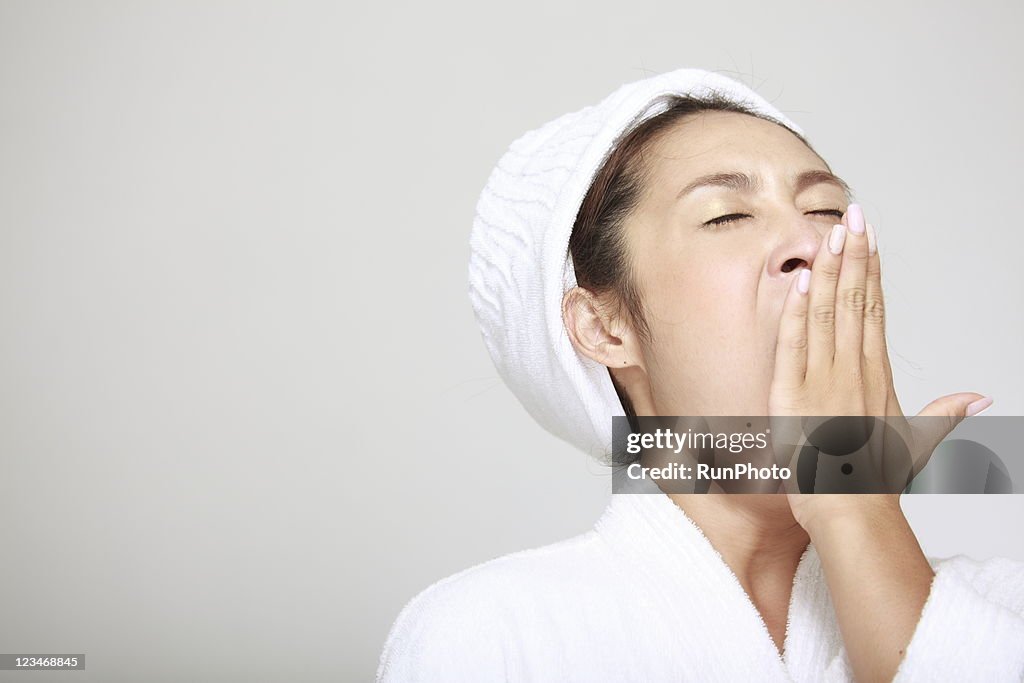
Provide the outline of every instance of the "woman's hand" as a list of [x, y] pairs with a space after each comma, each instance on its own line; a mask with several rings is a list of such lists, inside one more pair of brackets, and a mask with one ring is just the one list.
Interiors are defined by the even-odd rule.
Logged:
[[[851, 420], [833, 420], [825, 428], [861, 429], [869, 438], [855, 466], [844, 465], [844, 473], [855, 475], [860, 487], [839, 490], [872, 491], [883, 495], [821, 495], [800, 493], [795, 482], [787, 495], [796, 520], [806, 528], [827, 516], [857, 514], [859, 510], [898, 507], [898, 497], [911, 478], [923, 468], [934, 449], [964, 417], [986, 408], [992, 401], [975, 392], [962, 392], [935, 399], [913, 421], [905, 419], [894, 389], [885, 336], [885, 313], [880, 274], [880, 262], [873, 228], [866, 224], [860, 205], [851, 203], [841, 222], [823, 241], [811, 269], [803, 269], [796, 277], [784, 305], [777, 344], [775, 370], [769, 397], [769, 416], [784, 419], [778, 432], [780, 443], [787, 443], [782, 434], [793, 435], [794, 425], [808, 432], [813, 428], [787, 416], [855, 417]], [[795, 467], [798, 448], [781, 456]]]
[[[899, 506], [899, 494], [927, 461], [935, 447], [964, 418], [986, 408], [992, 401], [972, 391], [943, 396], [925, 407], [911, 425], [904, 416], [894, 391], [885, 337], [880, 265], [873, 229], [866, 225], [860, 206], [851, 203], [840, 227], [825, 238], [811, 268], [798, 274], [786, 300], [780, 324], [775, 371], [768, 401], [773, 443], [798, 444], [793, 432], [808, 432], [805, 440], [821, 447], [814, 418], [826, 420], [817, 430], [826, 432], [824, 440], [839, 442], [839, 450], [822, 448], [823, 453], [849, 452], [856, 445], [859, 458], [843, 463], [842, 474], [832, 480], [843, 490], [874, 491], [877, 495], [801, 493], [792, 488], [786, 493], [795, 519], [807, 531], [820, 556], [842, 636], [857, 681], [892, 680], [906, 652], [927, 599], [934, 574]], [[809, 452], [799, 447], [789, 457], [794, 473], [799, 469], [794, 454]], [[858, 475], [861, 486], [847, 487], [846, 475]]]

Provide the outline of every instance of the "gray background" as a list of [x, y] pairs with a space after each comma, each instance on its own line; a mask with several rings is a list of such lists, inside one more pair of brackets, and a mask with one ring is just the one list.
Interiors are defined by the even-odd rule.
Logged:
[[[749, 84], [797, 121], [836, 171], [850, 182], [880, 234], [897, 390], [908, 413], [943, 394], [970, 389], [995, 396], [991, 415], [1022, 415], [1023, 230], [1019, 219], [1022, 3], [710, 3], [530, 2], [512, 3], [2, 2], [0, 16], [0, 652], [86, 652], [85, 673], [0, 673], [4, 681], [370, 680], [393, 618], [414, 594], [446, 575], [505, 553], [558, 540], [588, 529], [606, 504], [610, 476], [535, 425], [496, 375], [475, 325], [466, 292], [468, 237], [476, 198], [499, 155], [520, 133], [596, 101], [622, 83], [687, 65], [715, 70]], [[1024, 557], [1019, 529], [1024, 497], [909, 496], [904, 506], [928, 554]]]

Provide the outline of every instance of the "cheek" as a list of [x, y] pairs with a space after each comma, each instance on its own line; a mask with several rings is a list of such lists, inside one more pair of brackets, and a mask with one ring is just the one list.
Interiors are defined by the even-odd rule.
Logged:
[[690, 330], [726, 327], [733, 329], [738, 325], [750, 325], [755, 308], [759, 271], [738, 260], [705, 260], [690, 261], [676, 268], [663, 270], [659, 277], [650, 279], [646, 284], [645, 300], [652, 318], [663, 324], [686, 327]]
[[760, 357], [759, 325], [756, 319], [759, 270], [741, 258], [732, 259], [692, 259], [677, 267], [664, 270], [661, 277], [650, 282], [646, 300], [651, 330], [657, 342], [652, 350], [652, 360], [660, 375], [679, 378], [688, 382], [723, 381], [737, 370], [736, 358]]

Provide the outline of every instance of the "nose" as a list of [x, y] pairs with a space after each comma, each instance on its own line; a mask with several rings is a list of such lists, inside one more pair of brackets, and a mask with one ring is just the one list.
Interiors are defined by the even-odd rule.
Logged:
[[[803, 216], [792, 227], [774, 248], [768, 264], [769, 274], [773, 276], [784, 275], [804, 267], [813, 269], [813, 263], [826, 230], [821, 221], [809, 221]], [[831, 224], [827, 224], [827, 229], [831, 230]]]

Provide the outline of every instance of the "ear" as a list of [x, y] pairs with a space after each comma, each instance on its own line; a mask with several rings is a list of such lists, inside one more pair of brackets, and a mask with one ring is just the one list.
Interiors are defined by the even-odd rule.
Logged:
[[619, 316], [609, 313], [607, 303], [588, 290], [576, 286], [565, 293], [562, 303], [563, 324], [573, 345], [578, 352], [612, 369], [619, 369], [642, 365], [642, 355], [634, 340], [635, 336], [626, 322]]

